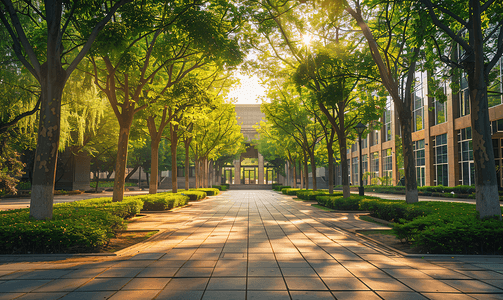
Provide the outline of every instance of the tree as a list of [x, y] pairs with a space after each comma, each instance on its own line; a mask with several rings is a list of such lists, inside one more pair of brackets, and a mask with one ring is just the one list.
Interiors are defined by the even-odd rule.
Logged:
[[234, 105], [229, 103], [219, 103], [213, 107], [204, 109], [205, 117], [199, 119], [194, 123], [193, 130], [194, 135], [191, 147], [196, 167], [196, 187], [200, 186], [207, 187], [208, 180], [208, 167], [211, 160], [216, 161], [219, 157], [226, 156], [232, 156], [239, 153], [244, 152], [243, 137], [241, 133], [241, 129], [237, 122]]
[[[459, 68], [467, 74], [470, 96], [471, 120], [473, 153], [475, 169], [476, 207], [481, 218], [494, 217], [501, 219], [501, 212], [499, 203], [498, 188], [490, 128], [490, 122], [488, 110], [488, 85], [491, 81], [491, 73], [502, 57], [503, 51], [503, 24], [501, 16], [503, 15], [503, 5], [493, 0], [482, 2], [478, 0], [443, 1], [419, 0], [425, 6], [432, 21], [439, 29], [438, 33], [431, 35], [437, 47], [437, 54], [441, 61], [451, 68]], [[459, 49], [461, 53], [460, 57], [454, 54]]]
[[[302, 149], [304, 153], [304, 168], [307, 176], [307, 164], [310, 160], [313, 180], [313, 190], [317, 190], [316, 177], [316, 167], [315, 150], [316, 146], [323, 137], [323, 132], [320, 127], [320, 125], [312, 115], [313, 109], [306, 109], [306, 106], [310, 104], [305, 95], [299, 95], [292, 85], [285, 84], [284, 86], [277, 86], [276, 90], [270, 92], [271, 103], [263, 103], [261, 107], [266, 116], [266, 119], [280, 129], [287, 135], [291, 136]], [[306, 187], [309, 185], [306, 180]]]
[[38, 130], [38, 138], [34, 166], [30, 208], [30, 215], [36, 219], [52, 219], [53, 194], [60, 135], [60, 118], [62, 93], [66, 82], [72, 73], [91, 47], [98, 34], [115, 13], [118, 8], [132, 0], [108, 1], [72, 1], [48, 0], [42, 2], [3, 0], [0, 5], [0, 20], [6, 28], [12, 40], [14, 53], [19, 60], [38, 82], [41, 90], [41, 101], [40, 122]]
[[320, 49], [300, 64], [293, 78], [298, 86], [305, 86], [313, 92], [312, 99], [327, 118], [336, 134], [340, 150], [343, 192], [344, 197], [350, 197], [347, 153], [348, 138], [354, 131], [354, 126], [360, 121], [368, 124], [373, 120], [378, 120], [382, 113], [382, 109], [375, 109], [384, 106], [377, 96], [379, 89], [374, 83], [373, 70], [369, 65], [369, 58], [364, 51], [359, 51], [356, 45], [349, 43], [345, 46], [337, 40], [337, 43]]
[[[431, 28], [428, 23], [423, 22], [425, 15], [414, 1], [374, 1], [363, 3], [357, 0], [351, 2], [345, 0], [338, 2], [322, 1], [322, 5], [331, 12], [333, 18], [337, 18], [344, 9], [356, 22], [367, 42], [373, 59], [378, 68], [382, 83], [388, 92], [394, 103], [395, 110], [399, 117], [403, 142], [403, 149], [405, 176], [406, 198], [407, 203], [413, 203], [418, 201], [418, 196], [412, 138], [412, 101], [416, 67], [420, 57], [420, 52], [424, 39], [428, 35]], [[367, 8], [368, 12], [377, 12], [375, 19], [365, 20], [363, 9]]]

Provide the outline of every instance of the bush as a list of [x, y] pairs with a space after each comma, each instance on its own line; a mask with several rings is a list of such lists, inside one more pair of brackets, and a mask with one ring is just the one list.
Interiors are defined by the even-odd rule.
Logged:
[[78, 201], [55, 204], [54, 207], [71, 207], [77, 209], [84, 208], [88, 207], [93, 209], [110, 212], [113, 215], [126, 219], [133, 217], [140, 212], [143, 207], [143, 201], [137, 198], [142, 196], [135, 196], [133, 197], [127, 197], [121, 202], [113, 202], [111, 197], [106, 197], [83, 200]]
[[220, 191], [218, 189], [214, 188], [201, 188], [197, 189], [192, 189], [196, 191], [201, 191], [205, 192], [207, 196], [211, 196], [218, 195]]
[[0, 248], [0, 253], [8, 254], [21, 253], [61, 253], [90, 252], [101, 246], [105, 245], [117, 230], [121, 230], [126, 228], [123, 218], [113, 215], [108, 211], [95, 209], [90, 207], [55, 206], [53, 213], [53, 220], [49, 221], [41, 220], [34, 220], [29, 218], [29, 210], [27, 209], [4, 212], [0, 215], [0, 238], [2, 241]]
[[341, 196], [343, 192], [336, 192], [332, 194], [331, 194], [326, 190], [320, 190], [316, 191], [310, 190], [300, 190], [296, 192], [297, 197], [303, 200], [314, 200], [318, 199], [315, 197], [320, 196]]
[[212, 188], [215, 188], [221, 191], [226, 191], [228, 189], [227, 185], [212, 185]]
[[359, 210], [359, 203], [362, 197], [353, 195], [348, 198], [344, 198], [341, 194], [336, 196], [317, 196], [316, 199], [320, 205], [326, 206], [326, 207], [338, 210], [344, 210], [355, 211]]
[[298, 190], [299, 192], [300, 190], [299, 188], [284, 188], [281, 190], [283, 194], [295, 196]]
[[291, 186], [277, 185], [276, 186], [272, 188], [277, 191], [282, 191], [282, 189], [287, 188], [291, 188]]
[[370, 215], [374, 217], [388, 221], [393, 222], [397, 221], [401, 219], [405, 220], [410, 221], [417, 217], [426, 215], [429, 209], [416, 205], [407, 204], [405, 201], [401, 201], [391, 200], [386, 201], [376, 198], [378, 199], [362, 199], [360, 203], [360, 209], [366, 211], [370, 211]]
[[143, 210], [146, 211], [158, 211], [169, 210], [175, 207], [186, 205], [189, 200], [188, 196], [180, 194], [166, 193], [158, 193], [160, 194], [155, 194], [143, 196], [139, 196], [144, 203]]
[[207, 195], [206, 192], [202, 191], [192, 190], [179, 190], [178, 194], [184, 195], [189, 197], [189, 201], [196, 201], [204, 199]]

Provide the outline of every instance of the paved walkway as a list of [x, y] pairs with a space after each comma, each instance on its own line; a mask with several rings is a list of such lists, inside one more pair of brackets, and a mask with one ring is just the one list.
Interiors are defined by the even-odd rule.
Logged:
[[0, 299], [247, 299], [488, 299], [503, 299], [503, 256], [440, 256], [406, 257], [354, 236], [347, 230], [364, 226], [377, 226], [356, 219], [350, 214], [326, 212], [272, 191], [228, 191], [220, 195], [171, 212], [151, 213], [138, 221], [130, 224], [129, 229], [159, 229], [160, 233], [143, 243], [121, 251], [117, 256], [88, 256], [84, 257], [48, 255], [0, 256]]

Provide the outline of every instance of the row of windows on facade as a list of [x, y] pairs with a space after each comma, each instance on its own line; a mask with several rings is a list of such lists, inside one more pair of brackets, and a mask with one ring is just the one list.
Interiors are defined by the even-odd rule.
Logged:
[[[427, 93], [427, 72], [417, 72], [416, 80], [416, 84], [413, 96], [413, 132], [425, 129], [424, 118], [425, 96]], [[493, 70], [491, 78], [494, 78], [488, 86], [488, 107], [493, 107], [503, 103], [503, 59], [500, 59], [499, 63]], [[459, 109], [456, 117], [462, 117], [470, 114], [469, 91], [466, 73], [462, 73], [460, 76], [458, 99], [458, 105]], [[389, 97], [385, 109], [382, 119], [383, 123], [382, 138], [382, 142], [393, 140], [392, 123], [392, 112], [393, 108], [391, 99]], [[434, 116], [433, 125], [437, 125], [447, 122], [447, 117], [446, 104], [435, 99], [432, 104], [432, 108]], [[369, 133], [371, 146], [379, 144], [379, 130]], [[444, 94], [447, 94], [447, 83], [443, 83]], [[367, 143], [367, 137], [364, 142]]]
[[[473, 153], [471, 127], [458, 130], [458, 146], [459, 184], [466, 185], [474, 185], [474, 172]], [[447, 134], [442, 134], [432, 138], [433, 144], [433, 155], [434, 159], [433, 164], [434, 184], [448, 186], [448, 180], [449, 174], [448, 169]], [[370, 178], [372, 180], [379, 177], [383, 180], [389, 180], [392, 176], [393, 157], [392, 148], [382, 150], [382, 176], [379, 176], [379, 152], [374, 152], [370, 154], [370, 171], [368, 169], [368, 155], [362, 155], [362, 165], [363, 173], [370, 172]], [[424, 186], [426, 177], [425, 139], [413, 142], [414, 155], [416, 170], [416, 177], [419, 186]], [[493, 148], [495, 160], [499, 160], [503, 155], [503, 139], [493, 139]], [[348, 161], [348, 168], [351, 174], [354, 178], [355, 183], [358, 182], [358, 174], [359, 170], [358, 157], [351, 158], [351, 168]], [[503, 119], [491, 122], [491, 131], [493, 134], [497, 132], [503, 132]], [[363, 144], [362, 142], [362, 148], [366, 148]], [[353, 146], [357, 146], [356, 142]]]

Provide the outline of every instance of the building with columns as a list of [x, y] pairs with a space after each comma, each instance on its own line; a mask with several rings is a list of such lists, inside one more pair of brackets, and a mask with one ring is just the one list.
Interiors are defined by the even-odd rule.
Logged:
[[227, 183], [233, 185], [262, 185], [275, 183], [282, 179], [280, 175], [276, 173], [273, 169], [268, 167], [263, 157], [251, 143], [252, 140], [258, 138], [257, 130], [252, 126], [259, 125], [260, 121], [265, 121], [265, 116], [260, 109], [260, 104], [236, 104], [235, 107], [238, 124], [241, 126], [241, 133], [243, 134], [245, 142], [247, 146], [246, 152], [241, 154], [239, 158], [234, 160], [232, 165], [225, 166], [222, 171], [222, 183]]

